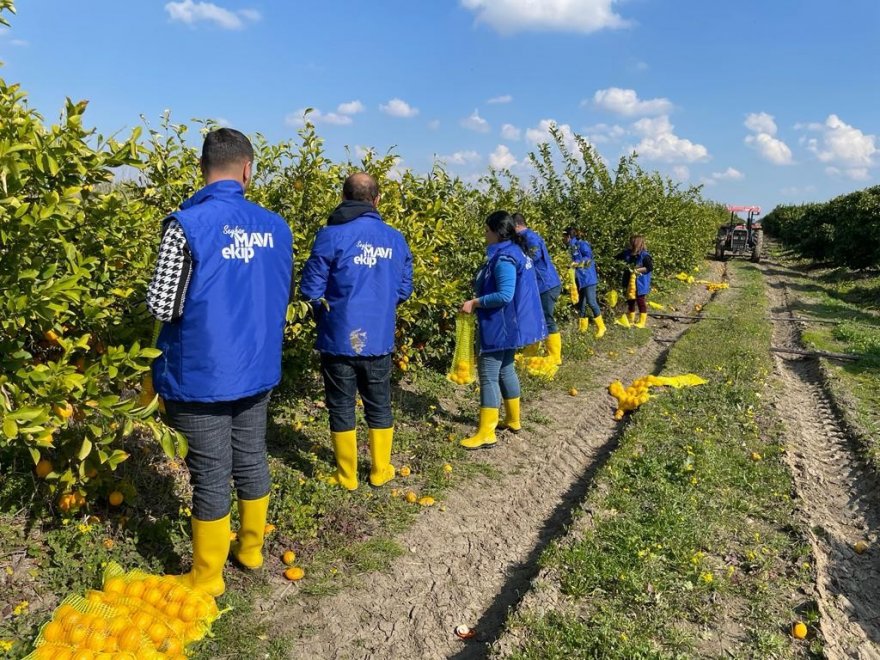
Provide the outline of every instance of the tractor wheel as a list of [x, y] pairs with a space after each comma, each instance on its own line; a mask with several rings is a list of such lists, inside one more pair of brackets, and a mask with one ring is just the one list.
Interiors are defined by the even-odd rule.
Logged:
[[751, 257], [751, 261], [755, 263], [759, 263], [761, 259], [761, 256], [763, 244], [763, 231], [756, 231], [754, 234], [754, 243]]

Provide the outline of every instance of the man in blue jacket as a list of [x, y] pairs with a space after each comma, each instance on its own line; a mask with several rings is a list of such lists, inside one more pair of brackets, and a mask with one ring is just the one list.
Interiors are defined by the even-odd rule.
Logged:
[[238, 131], [223, 127], [206, 135], [200, 163], [206, 185], [165, 220], [157, 264], [147, 295], [148, 310], [163, 324], [156, 346], [163, 352], [152, 364], [154, 389], [164, 400], [168, 423], [187, 438], [189, 449], [186, 460], [193, 489], [192, 524], [193, 570], [179, 579], [216, 597], [224, 592], [223, 568], [230, 551], [230, 479], [237, 490], [240, 525], [233, 555], [245, 568], [259, 568], [263, 562], [262, 550], [270, 488], [265, 439], [268, 400], [272, 389], [280, 382], [282, 339], [291, 287], [292, 267], [292, 233], [283, 218], [245, 199], [244, 193], [251, 179], [254, 154], [250, 141]]
[[385, 223], [376, 209], [379, 199], [378, 185], [373, 177], [363, 172], [350, 175], [343, 184], [343, 202], [330, 214], [327, 225], [319, 230], [302, 274], [301, 291], [303, 298], [313, 303], [318, 322], [316, 347], [321, 354], [321, 364], [337, 469], [330, 481], [348, 490], [358, 487], [355, 407], [356, 394], [360, 393], [368, 426], [371, 460], [370, 483], [378, 488], [394, 478], [395, 470], [391, 462], [393, 427], [390, 384], [397, 306], [407, 300], [412, 292], [412, 257], [404, 236]]
[[546, 339], [547, 357], [552, 360], [554, 365], [561, 365], [562, 344], [561, 337], [554, 315], [555, 306], [561, 291], [561, 280], [550, 256], [544, 240], [538, 233], [527, 227], [525, 217], [517, 212], [513, 217], [516, 224], [516, 231], [524, 237], [535, 269], [544, 316], [548, 334]]

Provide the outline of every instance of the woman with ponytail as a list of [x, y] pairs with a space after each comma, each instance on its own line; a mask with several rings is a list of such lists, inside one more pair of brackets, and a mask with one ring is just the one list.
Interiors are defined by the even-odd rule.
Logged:
[[527, 251], [526, 238], [517, 232], [514, 219], [507, 211], [496, 211], [486, 218], [485, 235], [487, 246], [487, 259], [476, 275], [474, 286], [476, 296], [462, 304], [461, 311], [468, 314], [476, 313], [479, 327], [479, 356], [478, 363], [481, 403], [479, 427], [476, 434], [462, 441], [461, 445], [470, 450], [495, 446], [499, 415], [499, 407], [504, 399], [505, 417], [503, 427], [515, 432], [520, 431], [520, 385], [514, 366], [514, 355], [516, 350], [544, 339], [547, 333], [535, 270]]

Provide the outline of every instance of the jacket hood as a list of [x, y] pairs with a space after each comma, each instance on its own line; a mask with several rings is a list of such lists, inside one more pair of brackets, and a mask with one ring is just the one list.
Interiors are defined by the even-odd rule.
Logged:
[[340, 225], [345, 224], [357, 218], [367, 214], [373, 214], [378, 218], [380, 217], [374, 206], [368, 202], [347, 200], [339, 204], [329, 216], [327, 225]]

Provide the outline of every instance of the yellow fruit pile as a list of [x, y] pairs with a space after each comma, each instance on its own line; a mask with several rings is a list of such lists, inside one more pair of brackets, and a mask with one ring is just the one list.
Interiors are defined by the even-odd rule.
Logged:
[[608, 387], [608, 393], [617, 400], [617, 408], [614, 414], [616, 420], [622, 419], [626, 412], [631, 412], [650, 399], [649, 388], [654, 387], [661, 387], [668, 386], [676, 388], [687, 387], [704, 384], [708, 382], [693, 373], [679, 376], [669, 377], [647, 375], [634, 380], [630, 386], [625, 388], [619, 380], [613, 381]]
[[679, 272], [675, 277], [677, 279], [688, 284], [692, 284], [695, 282], [695, 278], [693, 276], [683, 272]]
[[111, 563], [105, 571], [103, 591], [88, 591], [86, 598], [75, 595], [68, 596], [56, 610], [51, 620], [44, 625], [37, 639], [34, 652], [28, 657], [36, 660], [105, 659], [131, 660], [169, 658], [184, 659], [187, 645], [202, 639], [220, 614], [213, 598], [199, 590], [190, 589], [171, 576], [156, 576], [137, 570], [125, 573], [119, 565]]
[[[546, 356], [533, 356], [535, 357], [524, 358], [526, 370], [531, 376], [551, 380], [554, 378], [558, 370], [558, 366], [553, 358]], [[517, 355], [517, 361], [524, 359]]]
[[456, 319], [456, 341], [453, 359], [453, 367], [447, 375], [447, 380], [460, 385], [472, 384], [476, 379], [476, 369], [475, 348], [476, 330], [474, 315], [459, 313]]
[[714, 282], [706, 280], [696, 280], [697, 283], [705, 285], [707, 291], [711, 292], [715, 292], [720, 290], [729, 289], [729, 284], [725, 282]]

